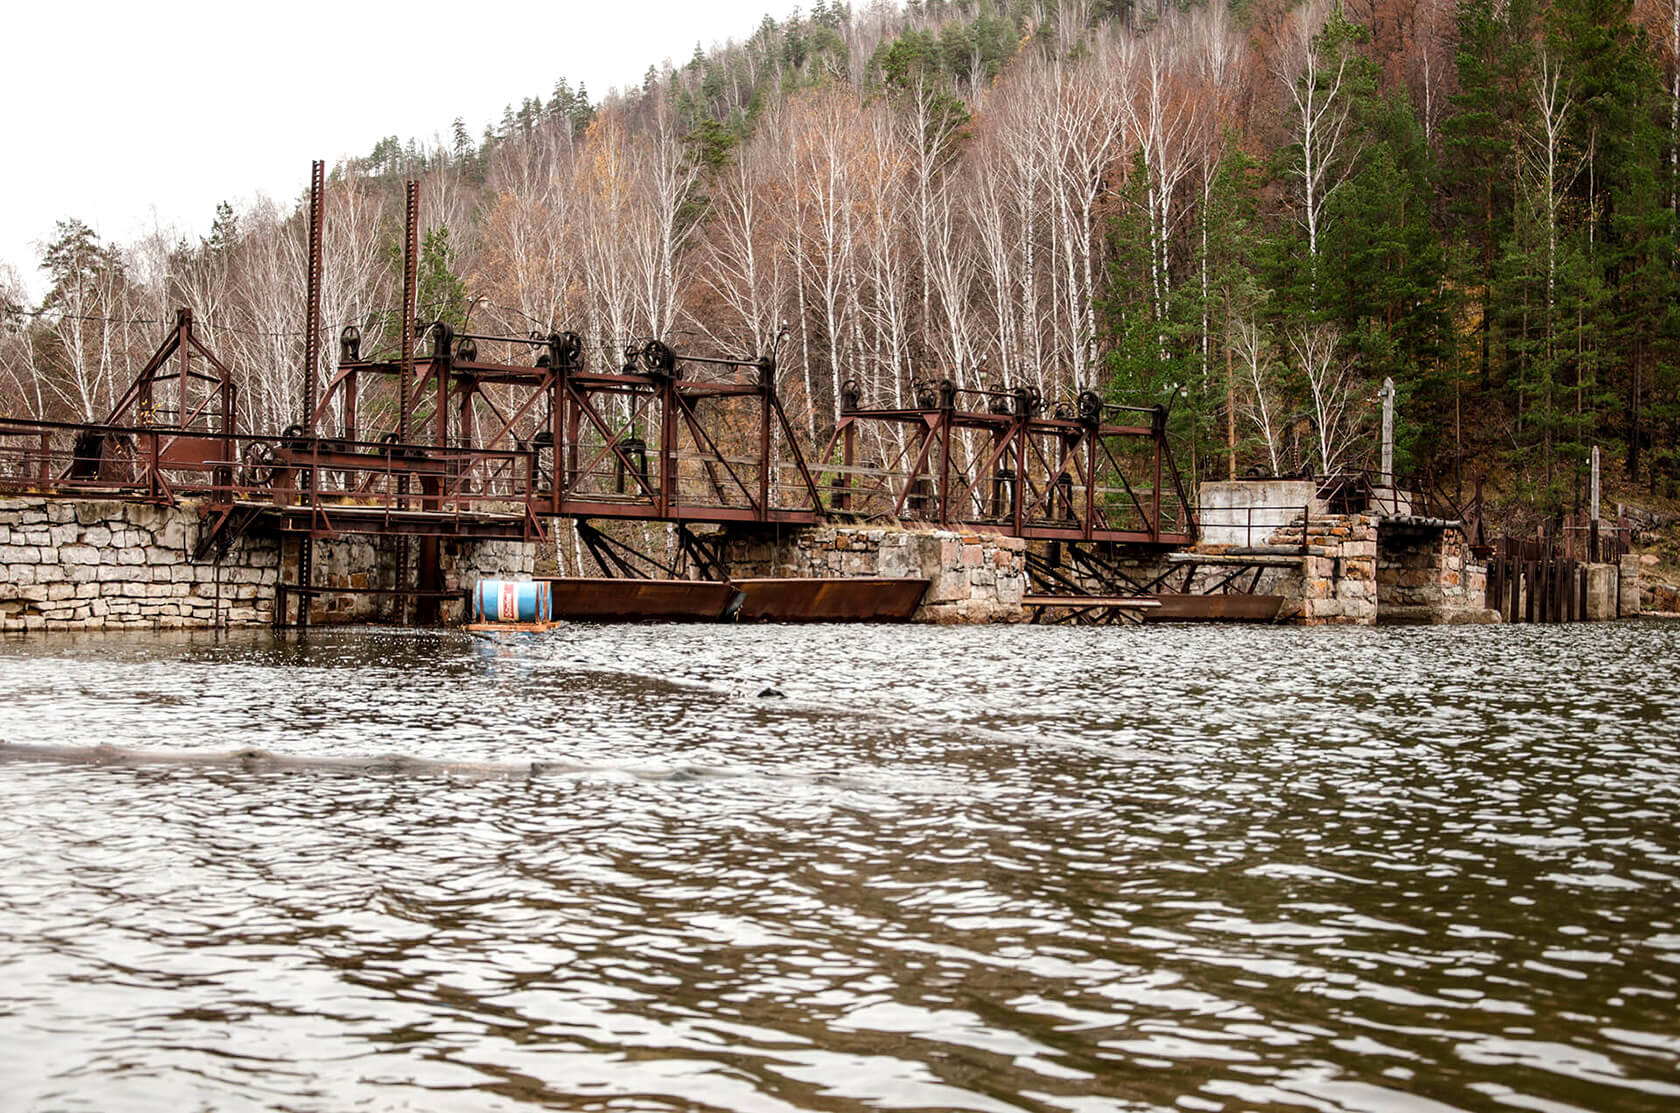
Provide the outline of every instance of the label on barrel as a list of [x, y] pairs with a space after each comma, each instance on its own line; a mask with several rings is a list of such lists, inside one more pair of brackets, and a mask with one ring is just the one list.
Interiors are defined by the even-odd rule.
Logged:
[[498, 621], [514, 622], [519, 620], [519, 603], [518, 594], [519, 584], [515, 582], [505, 582], [500, 585], [498, 604]]

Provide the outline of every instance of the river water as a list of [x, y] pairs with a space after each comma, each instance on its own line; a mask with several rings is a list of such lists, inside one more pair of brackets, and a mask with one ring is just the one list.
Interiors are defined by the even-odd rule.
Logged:
[[[0, 642], [0, 737], [20, 747], [116, 745], [163, 756], [257, 749], [321, 763], [0, 760], [0, 1110], [1203, 1110], [1675, 1109], [1680, 1095], [1680, 623], [1413, 629], [578, 626], [502, 638], [427, 632], [47, 637]], [[390, 762], [390, 755], [472, 764], [448, 770]]]

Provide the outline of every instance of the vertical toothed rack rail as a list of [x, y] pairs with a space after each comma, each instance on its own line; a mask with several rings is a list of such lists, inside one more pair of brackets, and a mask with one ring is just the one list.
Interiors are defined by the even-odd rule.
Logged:
[[[400, 362], [397, 437], [398, 444], [407, 444], [410, 431], [410, 399], [415, 373], [417, 294], [419, 181], [410, 180], [405, 183], [405, 225], [402, 316], [400, 330]], [[399, 536], [395, 541], [394, 586], [399, 592], [409, 587], [411, 539]], [[410, 484], [407, 473], [397, 476], [398, 504], [406, 508]], [[397, 595], [398, 621], [406, 624], [409, 619], [409, 596]]]
[[[303, 434], [312, 444], [316, 433], [315, 416], [318, 387], [318, 367], [320, 347], [320, 317], [324, 188], [324, 162], [315, 160], [312, 164], [309, 210], [303, 398]], [[299, 535], [297, 626], [306, 628], [309, 623], [313, 581], [313, 528]], [[315, 467], [306, 468], [308, 481], [305, 497], [312, 508], [317, 502], [318, 471]]]

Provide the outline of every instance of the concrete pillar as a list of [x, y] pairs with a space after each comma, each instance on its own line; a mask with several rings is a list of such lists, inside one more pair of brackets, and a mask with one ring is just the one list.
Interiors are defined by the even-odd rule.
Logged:
[[1591, 451], [1590, 490], [1590, 508], [1589, 517], [1592, 522], [1599, 522], [1601, 513], [1601, 458], [1599, 446], [1593, 445]]
[[1592, 563], [1585, 566], [1587, 578], [1586, 607], [1585, 620], [1590, 621], [1607, 621], [1617, 617], [1617, 580], [1620, 572], [1616, 565], [1605, 563]]
[[1381, 476], [1379, 486], [1394, 487], [1393, 461], [1394, 445], [1394, 408], [1395, 388], [1392, 378], [1385, 378], [1379, 393], [1382, 402], [1380, 456]]
[[1630, 553], [1621, 557], [1618, 578], [1618, 590], [1619, 594], [1617, 612], [1619, 617], [1633, 617], [1638, 615], [1641, 609], [1640, 560], [1637, 554]]

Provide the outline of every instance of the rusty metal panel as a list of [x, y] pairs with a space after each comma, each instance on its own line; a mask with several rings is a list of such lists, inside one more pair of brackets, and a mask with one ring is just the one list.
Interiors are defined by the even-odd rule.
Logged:
[[734, 602], [737, 592], [733, 584], [682, 580], [561, 577], [536, 577], [553, 585], [553, 617], [589, 621], [719, 621]]
[[1283, 596], [1236, 594], [1197, 595], [1173, 593], [1164, 593], [1151, 597], [1160, 601], [1161, 607], [1143, 614], [1144, 620], [1150, 622], [1175, 621], [1239, 621], [1270, 622], [1276, 619], [1283, 602]]
[[738, 617], [744, 621], [816, 622], [821, 621], [908, 621], [930, 585], [927, 579], [871, 578], [818, 579], [800, 578], [754, 578], [734, 581], [744, 597]]

